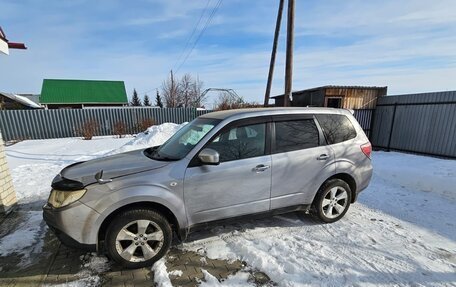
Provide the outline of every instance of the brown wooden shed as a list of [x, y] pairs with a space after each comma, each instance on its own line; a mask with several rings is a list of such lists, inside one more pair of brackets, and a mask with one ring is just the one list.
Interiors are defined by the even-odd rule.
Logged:
[[[322, 107], [328, 107], [352, 109], [374, 109], [378, 98], [387, 95], [387, 87], [350, 86], [331, 86], [329, 85], [320, 87], [298, 91], [292, 93], [293, 98], [291, 102], [291, 106], [307, 107], [305, 106]], [[275, 106], [283, 106], [284, 95], [279, 95], [271, 98], [275, 99]]]

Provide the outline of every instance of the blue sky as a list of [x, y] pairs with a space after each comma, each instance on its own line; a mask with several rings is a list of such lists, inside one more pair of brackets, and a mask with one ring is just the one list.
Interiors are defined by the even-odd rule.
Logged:
[[[10, 1], [0, 0], [0, 23], [10, 40], [24, 41], [30, 49], [23, 51], [11, 51], [10, 56], [0, 55], [0, 91], [23, 93], [40, 93], [43, 78], [101, 79], [125, 81], [128, 95], [135, 87], [142, 96], [146, 91], [152, 97], [171, 69], [175, 71], [189, 51], [218, 0], [88, 1], [84, 0], [62, 1]], [[360, 1], [354, 0], [338, 1], [296, 0], [295, 53], [293, 91], [329, 84], [388, 86], [389, 94], [449, 90], [456, 90], [456, 1], [388, 1]], [[231, 88], [250, 101], [262, 102], [268, 70], [270, 53], [278, 4], [278, 0], [223, 0], [210, 24], [177, 74], [189, 73], [200, 76], [206, 87]], [[283, 93], [286, 31], [282, 28], [272, 94]], [[187, 41], [204, 10], [202, 20], [193, 37]], [[286, 27], [286, 13], [281, 27]], [[211, 95], [209, 102], [217, 95]]]

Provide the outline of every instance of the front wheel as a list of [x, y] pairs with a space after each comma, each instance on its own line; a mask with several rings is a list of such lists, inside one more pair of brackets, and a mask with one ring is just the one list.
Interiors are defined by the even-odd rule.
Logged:
[[319, 190], [314, 201], [313, 206], [315, 210], [316, 216], [322, 221], [326, 223], [331, 223], [336, 221], [342, 218], [348, 210], [351, 202], [351, 190], [349, 186], [345, 181], [338, 179], [332, 179], [326, 182]]
[[127, 268], [139, 268], [151, 265], [164, 256], [170, 247], [172, 236], [172, 231], [167, 219], [160, 214], [152, 210], [142, 209], [132, 210], [123, 212], [114, 218], [107, 230], [105, 241], [108, 254], [113, 260]]

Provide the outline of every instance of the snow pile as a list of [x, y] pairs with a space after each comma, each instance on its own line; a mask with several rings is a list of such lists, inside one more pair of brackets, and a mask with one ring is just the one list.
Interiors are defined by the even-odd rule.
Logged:
[[163, 258], [159, 260], [153, 265], [152, 270], [154, 273], [154, 280], [157, 286], [160, 287], [172, 287], [172, 284], [169, 277], [165, 263], [165, 259]]
[[[41, 200], [46, 199], [49, 195], [51, 188], [51, 183], [53, 179], [66, 165], [46, 164], [25, 164], [27, 165], [22, 165], [12, 170], [12, 179], [17, 192], [17, 199], [22, 203], [30, 203], [38, 199]], [[40, 170], [40, 174], [38, 177], [35, 171]]]
[[205, 282], [201, 282], [199, 286], [202, 287], [220, 287], [222, 286], [227, 287], [250, 286], [256, 286], [255, 284], [248, 282], [248, 281], [250, 274], [246, 272], [241, 271], [233, 275], [229, 276], [226, 280], [222, 280], [222, 282], [219, 282], [217, 278], [211, 274], [206, 270], [202, 269], [203, 275], [204, 273], [204, 278]]
[[43, 237], [47, 228], [42, 220], [42, 211], [30, 211], [25, 214], [25, 217], [23, 223], [11, 233], [0, 239], [0, 256], [6, 256], [14, 253], [22, 255], [21, 261], [23, 264], [27, 262], [31, 254], [41, 252], [42, 242]]
[[17, 192], [17, 197], [20, 203], [28, 203], [38, 200], [44, 200], [48, 197], [52, 180], [64, 167], [73, 163], [81, 161], [85, 161], [113, 154], [160, 145], [168, 139], [178, 130], [187, 123], [180, 124], [168, 123], [149, 127], [146, 131], [137, 135], [134, 139], [128, 138], [96, 137], [89, 141], [85, 141], [78, 138], [70, 138], [24, 141], [8, 147], [6, 147], [7, 160], [10, 167], [14, 185]]
[[107, 154], [113, 154], [125, 152], [133, 150], [151, 147], [161, 145], [173, 135], [182, 127], [188, 123], [186, 122], [182, 124], [166, 123], [149, 127], [145, 132], [140, 133], [132, 140], [121, 147], [112, 151]]
[[76, 138], [48, 139], [49, 140], [28, 140], [6, 147], [7, 161], [11, 171], [11, 174], [18, 199], [20, 204], [46, 200], [50, 193], [52, 179], [66, 166], [75, 162], [87, 160], [102, 156], [111, 151], [122, 146], [132, 139], [120, 139], [109, 137], [97, 137], [90, 141], [86, 141]]

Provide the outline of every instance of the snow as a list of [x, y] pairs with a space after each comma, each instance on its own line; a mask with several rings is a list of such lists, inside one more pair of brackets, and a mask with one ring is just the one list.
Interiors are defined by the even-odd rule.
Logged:
[[455, 160], [441, 160], [443, 159], [407, 154], [402, 154], [392, 153], [382, 152], [377, 154], [375, 159], [376, 167], [376, 173], [377, 177], [400, 186], [407, 186], [407, 188], [426, 192], [436, 192], [449, 199], [456, 201], [456, 191], [455, 193], [456, 179]]
[[66, 166], [75, 162], [87, 160], [102, 156], [120, 147], [130, 141], [131, 138], [98, 137], [88, 141], [77, 138], [71, 138], [23, 141], [5, 148], [7, 157], [7, 161], [10, 168], [13, 181], [17, 194], [18, 200], [22, 203], [28, 203], [45, 200], [49, 196], [50, 186], [53, 178]]
[[[374, 175], [370, 186], [362, 192], [357, 203], [353, 205], [343, 219], [333, 224], [321, 224], [311, 216], [294, 213], [260, 220], [241, 221], [235, 224], [220, 226], [193, 234], [180, 248], [196, 251], [212, 259], [243, 260], [249, 267], [264, 272], [279, 286], [388, 286], [447, 286], [456, 285], [456, 192], [456, 161], [394, 152], [373, 152]], [[13, 181], [21, 203], [43, 201], [48, 197], [52, 177], [63, 167], [76, 161], [85, 160], [119, 152], [160, 144], [181, 127], [172, 124], [152, 127], [145, 133], [132, 138], [99, 137], [87, 142], [77, 138], [26, 141], [6, 147], [7, 159], [12, 171]], [[44, 226], [41, 220], [41, 213], [31, 211], [15, 232], [0, 239], [0, 256], [17, 252], [27, 253], [34, 243], [41, 240]], [[245, 286], [249, 285], [248, 274], [244, 269], [221, 283], [211, 274], [205, 273], [205, 282], [201, 282], [201, 286]], [[81, 286], [99, 280], [97, 275], [107, 264], [104, 257], [94, 257], [85, 268], [86, 277], [70, 284]], [[171, 286], [169, 275], [179, 276], [178, 271], [168, 274], [164, 258], [155, 264], [152, 269], [158, 286]]]
[[0, 256], [7, 256], [13, 254], [17, 254], [21, 255], [21, 265], [27, 264], [32, 253], [37, 253], [41, 251], [42, 244], [40, 244], [45, 233], [46, 226], [42, 221], [42, 212], [38, 211], [29, 211], [24, 214], [23, 222], [11, 233], [0, 239]]
[[99, 157], [111, 155], [136, 149], [140, 149], [160, 145], [163, 143], [185, 124], [164, 123], [164, 124], [149, 127], [145, 132], [137, 134], [136, 137], [116, 138], [104, 136], [95, 138], [89, 141], [78, 138], [71, 138], [23, 141], [5, 148], [8, 159], [8, 164], [11, 170], [13, 181], [17, 191], [17, 197], [23, 203], [33, 202], [35, 200], [45, 200], [49, 194], [50, 184], [55, 175], [59, 173], [64, 167], [78, 161], [85, 161]]
[[34, 108], [43, 108], [42, 106], [34, 102], [26, 97], [15, 94], [9, 93], [0, 93], [3, 95], [9, 98], [26, 106]]
[[98, 276], [91, 276], [83, 278], [77, 280], [60, 284], [56, 284], [48, 285], [46, 286], [59, 287], [79, 287], [96, 286], [100, 286], [101, 282], [101, 278]]
[[60, 284], [53, 284], [47, 286], [58, 287], [74, 287], [97, 286], [101, 286], [102, 280], [98, 273], [100, 273], [108, 271], [111, 265], [106, 257], [100, 256], [93, 252], [81, 256], [82, 268], [75, 276], [81, 278], [76, 280]]
[[183, 275], [183, 271], [181, 270], [174, 270], [170, 272], [169, 271], [169, 275], [181, 277]]
[[146, 148], [161, 145], [167, 140], [176, 132], [188, 122], [182, 124], [166, 123], [159, 125], [149, 127], [145, 132], [139, 134], [132, 140], [121, 147], [112, 151], [109, 154], [119, 153], [142, 148]]
[[248, 282], [248, 281], [250, 274], [247, 272], [240, 271], [234, 275], [229, 276], [226, 280], [219, 282], [217, 278], [211, 274], [206, 270], [203, 269], [202, 271], [204, 275], [204, 280], [206, 281], [201, 282], [199, 286], [202, 287], [216, 287], [220, 286], [229, 287], [248, 286], [252, 286], [252, 287], [256, 286], [255, 284]]
[[158, 287], [172, 287], [172, 284], [168, 275], [167, 268], [165, 264], [165, 260], [166, 259], [162, 258], [153, 265], [152, 270], [154, 273], [154, 280]]
[[[372, 184], [360, 195], [359, 202], [351, 206], [345, 218], [333, 224], [321, 224], [311, 217], [294, 214], [278, 216], [260, 221], [245, 222], [237, 226], [218, 227], [210, 231], [212, 235], [183, 244], [183, 249], [196, 251], [204, 249], [207, 256], [214, 259], [231, 259], [235, 258], [246, 261], [248, 265], [264, 272], [280, 286], [337, 286], [342, 285], [369, 286], [386, 285], [445, 286], [456, 284], [456, 226], [454, 222], [456, 211], [454, 197], [444, 191], [450, 183], [454, 186], [454, 177], [445, 177], [456, 172], [456, 161], [395, 153], [374, 152], [374, 172]], [[426, 189], [426, 179], [434, 183], [431, 189]]]

